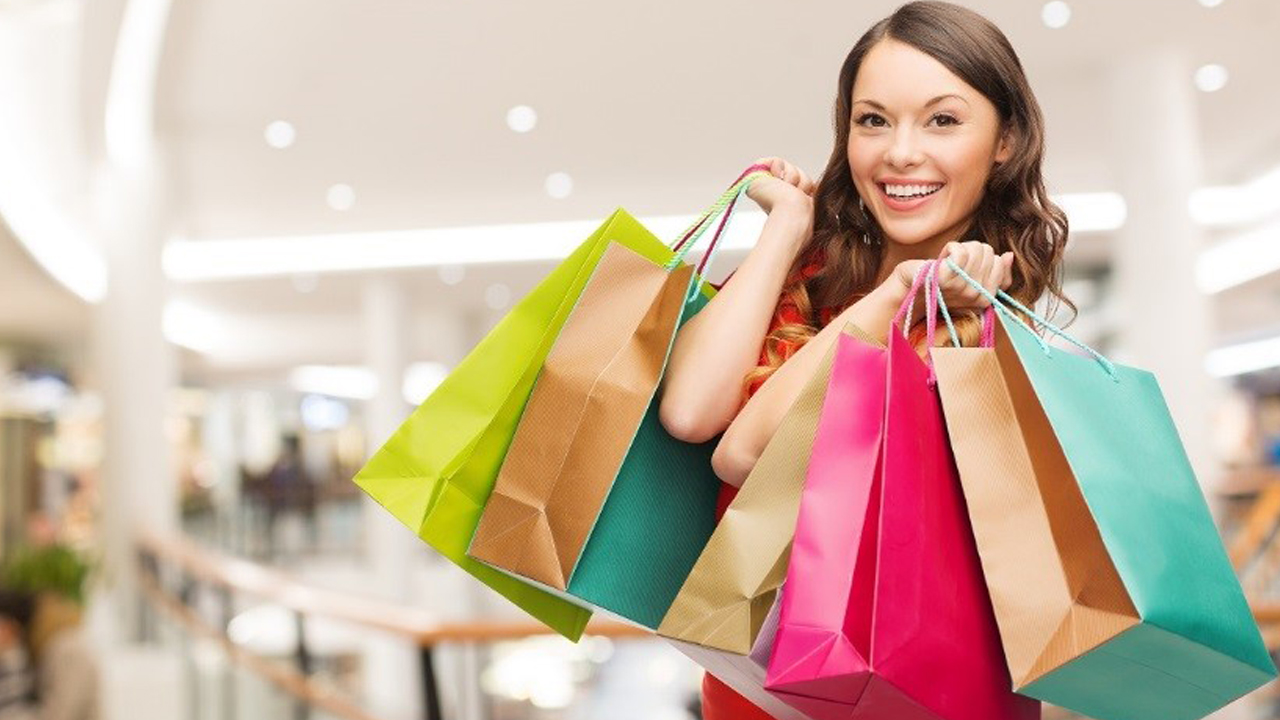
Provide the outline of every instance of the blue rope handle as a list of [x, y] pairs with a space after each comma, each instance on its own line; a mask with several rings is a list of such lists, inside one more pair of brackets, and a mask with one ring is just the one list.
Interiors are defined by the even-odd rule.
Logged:
[[[937, 274], [940, 273], [941, 265], [937, 264], [937, 272], [931, 276], [931, 280], [934, 285], [936, 306], [936, 310], [941, 311], [947, 327], [953, 347], [957, 348], [961, 347], [961, 343], [954, 325], [952, 317], [946, 304]], [[931, 331], [926, 341], [932, 347], [933, 339], [933, 335]], [[933, 314], [933, 310], [929, 310]]]
[[1024, 313], [1045, 329], [1089, 353], [1104, 369], [1113, 381], [1120, 382], [1114, 364], [1100, 353], [1055, 325], [1001, 290], [994, 297], [978, 282], [971, 277], [952, 260], [948, 258], [946, 262], [949, 268], [976, 290], [1006, 317], [1027, 329], [1046, 355], [1051, 355], [1050, 346], [1033, 329], [1009, 310], [1006, 304]]

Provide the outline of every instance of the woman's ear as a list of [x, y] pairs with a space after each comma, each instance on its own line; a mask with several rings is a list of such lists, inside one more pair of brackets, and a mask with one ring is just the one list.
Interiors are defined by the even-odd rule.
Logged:
[[1015, 144], [1015, 135], [1012, 129], [1006, 129], [1001, 135], [995, 157], [995, 164], [1000, 164], [1007, 161], [1012, 155]]

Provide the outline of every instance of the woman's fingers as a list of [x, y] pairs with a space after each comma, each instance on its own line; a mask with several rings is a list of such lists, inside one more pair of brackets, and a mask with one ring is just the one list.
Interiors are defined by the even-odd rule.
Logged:
[[803, 192], [812, 195], [816, 187], [816, 185], [808, 176], [804, 171], [797, 167], [796, 168], [797, 177], [796, 186]]
[[767, 165], [772, 176], [796, 187], [807, 194], [812, 195], [816, 190], [816, 183], [797, 166], [780, 157], [764, 157], [756, 160], [755, 164]]
[[[993, 248], [988, 245], [984, 244], [980, 250], [980, 259], [979, 274], [973, 277], [978, 278], [984, 289], [991, 295], [998, 289], [1000, 269], [997, 264], [997, 260]], [[975, 293], [980, 296], [982, 306], [986, 305], [986, 300], [975, 289]]]
[[1012, 284], [1013, 274], [1013, 266], [1015, 258], [1013, 251], [1007, 251], [1000, 256], [1002, 267], [1002, 274], [1001, 281], [999, 286], [1001, 290], [1006, 290], [1010, 288]]

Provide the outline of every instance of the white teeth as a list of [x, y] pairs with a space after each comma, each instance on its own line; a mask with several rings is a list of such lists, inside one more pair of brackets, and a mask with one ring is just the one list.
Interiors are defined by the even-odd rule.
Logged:
[[939, 184], [937, 185], [884, 185], [886, 194], [896, 197], [905, 197], [922, 196], [931, 194], [943, 186]]

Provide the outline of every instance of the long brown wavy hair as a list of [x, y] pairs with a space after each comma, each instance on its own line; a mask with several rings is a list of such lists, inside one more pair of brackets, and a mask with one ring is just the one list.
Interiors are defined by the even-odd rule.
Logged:
[[[885, 257], [886, 241], [871, 212], [861, 209], [847, 160], [853, 85], [865, 55], [881, 40], [894, 39], [931, 56], [987, 98], [997, 109], [1002, 133], [1010, 131], [1013, 145], [1010, 159], [993, 167], [983, 195], [961, 241], [980, 240], [992, 245], [997, 254], [1012, 250], [1015, 256], [1010, 294], [1028, 306], [1048, 291], [1051, 307], [1060, 302], [1076, 310], [1061, 292], [1062, 259], [1068, 234], [1067, 215], [1050, 201], [1042, 176], [1045, 131], [1043, 116], [1015, 51], [1001, 30], [979, 13], [947, 2], [920, 1], [907, 3], [869, 29], [852, 48], [841, 66], [834, 108], [834, 147], [815, 191], [813, 232], [791, 269], [783, 294], [807, 322], [783, 324], [765, 338], [764, 351], [768, 364], [748, 373], [743, 388], [768, 377], [798, 348], [819, 332], [819, 309], [842, 310], [871, 291]], [[956, 319], [963, 344], [972, 345], [979, 335], [979, 318], [972, 312]], [[802, 282], [797, 275], [817, 249], [826, 257], [821, 272]]]

